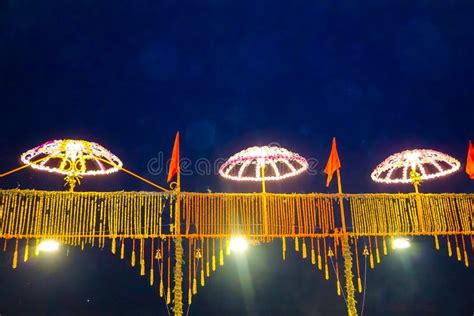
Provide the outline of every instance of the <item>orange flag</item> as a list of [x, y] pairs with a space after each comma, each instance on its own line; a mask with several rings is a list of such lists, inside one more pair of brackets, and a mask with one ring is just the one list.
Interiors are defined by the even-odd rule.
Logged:
[[474, 147], [471, 141], [469, 141], [469, 147], [467, 157], [466, 168], [465, 170], [469, 177], [469, 178], [474, 180]]
[[327, 178], [326, 185], [328, 187], [332, 179], [333, 175], [335, 171], [341, 168], [341, 165], [336, 145], [336, 138], [334, 137], [332, 142], [332, 146], [329, 158], [325, 168], [324, 171], [328, 176]]
[[172, 155], [170, 163], [168, 177], [166, 182], [170, 182], [174, 176], [178, 173], [179, 169], [180, 152], [179, 145], [179, 132], [177, 132], [175, 139]]

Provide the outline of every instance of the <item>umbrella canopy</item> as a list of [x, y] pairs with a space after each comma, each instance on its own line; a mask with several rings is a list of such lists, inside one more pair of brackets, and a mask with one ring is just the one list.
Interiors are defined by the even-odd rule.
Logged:
[[[241, 151], [230, 157], [221, 167], [219, 171], [220, 175], [226, 178], [238, 181], [276, 181], [298, 175], [308, 169], [308, 163], [305, 158], [284, 148], [273, 146], [261, 146], [263, 147], [254, 146]], [[260, 172], [263, 167], [265, 169], [265, 173]]]
[[438, 151], [426, 149], [416, 149], [414, 150], [409, 150], [394, 154], [390, 156], [376, 167], [370, 177], [375, 181], [385, 183], [412, 183], [417, 179], [418, 181], [436, 178], [447, 175], [459, 170], [460, 166], [460, 162], [454, 158]]
[[109, 151], [97, 143], [80, 140], [73, 140], [67, 139], [65, 140], [55, 140], [49, 141], [22, 154], [20, 158], [24, 164], [31, 164], [32, 168], [45, 171], [62, 174], [66, 176], [66, 180], [73, 189], [76, 181], [82, 176], [110, 174], [119, 170], [123, 165], [120, 159]]

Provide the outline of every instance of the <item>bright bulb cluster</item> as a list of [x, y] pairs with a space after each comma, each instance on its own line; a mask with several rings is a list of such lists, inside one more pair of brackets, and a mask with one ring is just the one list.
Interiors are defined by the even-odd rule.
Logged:
[[[32, 163], [30, 167], [45, 171], [63, 174], [69, 176], [81, 176], [109, 174], [118, 171], [123, 164], [120, 159], [99, 144], [82, 140], [66, 140], [55, 140], [49, 141], [22, 154], [20, 158], [24, 164]], [[42, 159], [38, 164], [33, 162]], [[100, 159], [107, 161], [108, 163], [103, 163]]]
[[376, 182], [389, 183], [412, 183], [413, 180], [410, 176], [410, 171], [414, 170], [419, 174], [422, 180], [432, 179], [448, 175], [460, 169], [460, 162], [452, 157], [437, 151], [422, 149], [418, 149], [414, 150], [409, 150], [394, 154], [390, 156], [375, 168], [370, 177]]
[[262, 177], [261, 168], [264, 167], [265, 172], [264, 179], [270, 181], [275, 181], [298, 175], [304, 172], [308, 167], [308, 163], [305, 158], [284, 148], [273, 146], [266, 146], [260, 147], [254, 146], [239, 152], [228, 159], [221, 167], [219, 171], [220, 175], [226, 178], [239, 181], [261, 181]]

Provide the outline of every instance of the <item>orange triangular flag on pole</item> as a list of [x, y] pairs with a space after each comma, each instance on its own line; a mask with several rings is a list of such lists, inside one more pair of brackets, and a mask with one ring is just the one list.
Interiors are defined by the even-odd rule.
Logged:
[[168, 177], [166, 182], [170, 182], [172, 179], [179, 171], [180, 150], [179, 145], [179, 132], [177, 132], [175, 139], [172, 155], [170, 163]]
[[466, 168], [465, 170], [469, 177], [469, 178], [474, 180], [474, 147], [471, 141], [469, 139], [469, 147], [467, 157]]
[[341, 166], [336, 144], [336, 138], [334, 137], [332, 142], [332, 146], [329, 158], [325, 168], [324, 171], [328, 176], [327, 178], [326, 185], [328, 187], [332, 179], [333, 175], [335, 171], [341, 168]]

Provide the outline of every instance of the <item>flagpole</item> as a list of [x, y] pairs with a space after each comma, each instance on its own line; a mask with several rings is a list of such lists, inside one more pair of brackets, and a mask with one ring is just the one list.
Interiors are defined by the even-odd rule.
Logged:
[[344, 208], [342, 193], [342, 187], [341, 180], [340, 169], [337, 169], [336, 173], [337, 175], [338, 192], [339, 196], [340, 207], [340, 211], [342, 226], [342, 231], [344, 235], [347, 231]]
[[[344, 263], [344, 273], [346, 286], [347, 306], [347, 310], [348, 316], [357, 316], [357, 312], [355, 296], [355, 290], [353, 281], [352, 266], [352, 255], [350, 249], [349, 240], [349, 236], [347, 233], [347, 229], [345, 217], [343, 198], [342, 185], [340, 170], [340, 163], [339, 166], [336, 170], [338, 190], [339, 203], [341, 222], [342, 226], [341, 243], [341, 247]], [[333, 140], [333, 147], [331, 150], [331, 154], [335, 150], [337, 156], [337, 160], [339, 160], [337, 153], [335, 138]]]
[[[175, 218], [175, 225], [174, 229], [175, 229], [176, 236], [180, 236], [180, 230], [181, 226], [180, 219], [180, 202], [181, 182], [181, 178], [180, 157], [180, 152], [178, 151], [177, 174], [177, 178], [176, 193], [177, 193], [176, 197]], [[178, 145], [179, 147], [179, 142]]]
[[349, 316], [357, 316], [357, 313], [355, 297], [355, 290], [353, 281], [352, 266], [352, 257], [350, 249], [349, 241], [349, 237], [347, 233], [347, 229], [345, 219], [341, 180], [340, 169], [337, 169], [337, 174], [338, 190], [340, 210], [342, 226], [342, 236], [341, 240], [342, 248], [341, 246], [344, 262], [344, 272], [346, 284], [347, 304], [347, 310]]
[[183, 293], [182, 289], [183, 275], [182, 269], [183, 255], [184, 252], [182, 244], [182, 238], [180, 235], [180, 201], [181, 183], [181, 179], [180, 158], [178, 153], [177, 174], [176, 199], [175, 210], [175, 223], [174, 227], [175, 233], [175, 260], [174, 283], [174, 305], [173, 312], [175, 316], [183, 316], [183, 304], [182, 299]]

